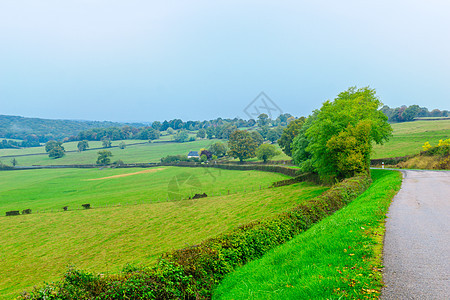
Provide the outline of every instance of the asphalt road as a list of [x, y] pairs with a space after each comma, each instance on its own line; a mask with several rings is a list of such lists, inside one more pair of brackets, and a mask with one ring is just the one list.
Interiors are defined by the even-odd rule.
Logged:
[[408, 170], [403, 172], [404, 179], [401, 189], [394, 199], [387, 216], [384, 250], [384, 269], [383, 279], [386, 285], [382, 291], [381, 299], [450, 299], [450, 171], [418, 171]]

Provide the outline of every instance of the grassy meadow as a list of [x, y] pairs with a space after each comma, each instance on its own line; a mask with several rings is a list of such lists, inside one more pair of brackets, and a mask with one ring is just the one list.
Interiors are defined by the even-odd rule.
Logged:
[[[6, 209], [20, 207], [38, 209], [59, 208], [70, 203], [74, 206], [87, 202], [94, 204], [113, 204], [136, 201], [138, 204], [85, 210], [73, 210], [6, 217], [0, 216], [1, 238], [0, 251], [2, 259], [0, 266], [0, 298], [9, 299], [21, 292], [45, 281], [51, 281], [60, 278], [69, 265], [97, 272], [118, 272], [126, 263], [143, 264], [153, 263], [163, 252], [195, 244], [244, 223], [279, 212], [320, 194], [328, 188], [305, 183], [277, 188], [250, 191], [251, 185], [260, 184], [264, 185], [287, 177], [283, 175], [253, 171], [239, 171], [215, 170], [216, 181], [202, 169], [170, 167], [160, 171], [93, 181], [87, 180], [140, 171], [144, 169], [37, 170], [0, 172], [0, 205], [2, 216]], [[167, 194], [168, 180], [182, 173], [194, 174], [199, 180], [205, 192], [247, 187], [247, 192], [185, 201], [175, 201], [140, 204], [152, 195]]]
[[69, 206], [69, 209], [81, 208], [81, 204], [89, 203], [94, 207], [119, 204], [150, 203], [173, 200], [185, 199], [196, 193], [205, 193], [209, 196], [232, 193], [241, 193], [259, 189], [258, 187], [267, 188], [272, 182], [290, 178], [286, 175], [254, 171], [236, 171], [208, 168], [154, 167], [150, 168], [60, 169], [25, 170], [0, 172], [0, 216], [4, 216], [6, 211], [29, 209], [36, 211], [62, 210], [62, 206]]
[[422, 146], [425, 142], [429, 142], [433, 145], [436, 145], [440, 139], [446, 139], [450, 137], [450, 120], [419, 121], [399, 123], [392, 124], [393, 131], [393, 135], [388, 142], [383, 145], [374, 145], [374, 152], [371, 158], [381, 158], [398, 157], [408, 155], [418, 154], [422, 150]]
[[251, 262], [227, 276], [215, 291], [213, 299], [340, 299], [344, 298], [361, 299], [378, 299], [382, 284], [381, 279], [382, 263], [381, 259], [384, 230], [384, 219], [392, 198], [400, 188], [401, 182], [401, 176], [398, 172], [383, 170], [372, 170], [372, 177], [374, 181], [370, 188], [347, 206], [313, 226], [308, 230], [287, 243], [275, 248], [258, 260]]
[[[191, 151], [198, 151], [202, 148], [207, 148], [213, 143], [221, 140], [197, 140], [197, 141], [182, 143], [146, 143], [138, 145], [134, 145], [128, 146], [124, 149], [116, 148], [105, 149], [112, 152], [111, 162], [121, 159], [125, 163], [153, 163], [160, 162], [160, 158], [170, 155], [186, 155]], [[44, 165], [59, 165], [82, 164], [95, 164], [98, 156], [98, 150], [88, 150], [81, 152], [73, 152], [67, 153], [64, 157], [57, 159], [49, 158], [47, 154], [41, 155], [20, 156], [16, 157], [19, 166]], [[14, 155], [22, 155], [40, 153], [45, 153], [44, 147], [32, 147], [34, 148], [14, 149], [0, 149], [0, 161], [10, 165], [10, 161]], [[70, 142], [62, 144], [66, 151], [73, 150], [77, 150], [77, 146], [78, 142]], [[102, 147], [101, 142], [89, 142], [90, 148], [97, 148]], [[126, 144], [137, 143], [141, 143], [144, 141], [134, 140], [125, 140]], [[122, 141], [113, 141], [111, 146], [117, 146]], [[11, 157], [3, 157], [5, 156], [13, 156]]]

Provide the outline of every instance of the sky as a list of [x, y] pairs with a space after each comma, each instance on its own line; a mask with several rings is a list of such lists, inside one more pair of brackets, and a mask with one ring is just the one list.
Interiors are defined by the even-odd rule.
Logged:
[[307, 116], [325, 101], [352, 86], [375, 88], [382, 102], [392, 107], [415, 104], [429, 108], [450, 109], [450, 1], [376, 1], [355, 0], [329, 1], [229, 1], [77, 0], [0, 0], [0, 114], [59, 119], [105, 120], [127, 122], [148, 122], [169, 119], [198, 120], [239, 117], [249, 119], [249, 108], [264, 113], [264, 106], [258, 96], [263, 92], [267, 103], [277, 108], [270, 113], [286, 112], [298, 116]]

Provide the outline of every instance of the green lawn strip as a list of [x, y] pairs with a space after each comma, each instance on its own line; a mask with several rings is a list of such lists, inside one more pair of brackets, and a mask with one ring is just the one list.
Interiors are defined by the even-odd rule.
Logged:
[[289, 242], [274, 249], [258, 260], [253, 261], [227, 276], [215, 290], [213, 299], [306, 299], [377, 298], [382, 285], [381, 268], [382, 238], [384, 234], [384, 219], [392, 198], [400, 188], [401, 182], [401, 176], [398, 172], [383, 170], [372, 170], [373, 184], [368, 190], [347, 206], [318, 223]]

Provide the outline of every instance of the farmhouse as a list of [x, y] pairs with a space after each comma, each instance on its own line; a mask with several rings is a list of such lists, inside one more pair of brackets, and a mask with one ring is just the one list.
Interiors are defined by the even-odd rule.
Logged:
[[198, 151], [190, 151], [187, 157], [190, 158], [198, 158], [200, 157]]

